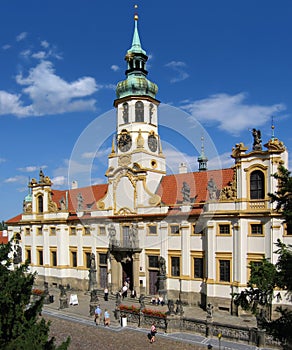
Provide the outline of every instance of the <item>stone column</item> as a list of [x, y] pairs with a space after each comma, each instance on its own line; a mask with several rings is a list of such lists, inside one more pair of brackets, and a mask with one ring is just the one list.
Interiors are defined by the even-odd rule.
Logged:
[[111, 290], [112, 292], [116, 292], [121, 288], [120, 284], [119, 275], [119, 263], [118, 263], [113, 255], [111, 255]]
[[140, 255], [139, 253], [135, 253], [133, 256], [133, 287], [137, 294], [138, 297], [140, 294], [139, 274], [140, 272]]

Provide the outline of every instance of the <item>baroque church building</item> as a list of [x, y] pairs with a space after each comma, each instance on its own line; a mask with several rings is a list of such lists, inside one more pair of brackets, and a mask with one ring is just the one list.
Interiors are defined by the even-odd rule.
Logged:
[[[112, 293], [120, 291], [126, 279], [137, 295], [160, 295], [167, 299], [177, 299], [204, 307], [210, 302], [217, 308], [232, 311], [232, 292], [239, 292], [246, 287], [249, 276], [249, 264], [267, 258], [274, 264], [277, 260], [274, 243], [279, 239], [288, 244], [292, 244], [292, 232], [287, 232], [283, 219], [274, 209], [267, 194], [277, 191], [278, 182], [273, 176], [280, 164], [288, 168], [288, 155], [284, 144], [273, 136], [262, 146], [259, 131], [254, 130], [254, 145], [250, 151], [243, 143], [236, 144], [231, 154], [235, 164], [229, 169], [208, 170], [206, 157], [202, 149], [198, 172], [187, 172], [182, 164], [180, 173], [173, 175], [166, 175], [166, 159], [162, 149], [159, 133], [157, 86], [147, 78], [146, 62], [148, 58], [141, 45], [137, 27], [138, 19], [136, 14], [132, 45], [125, 57], [127, 64], [126, 79], [117, 84], [115, 105], [116, 111], [116, 135], [108, 158], [107, 183], [65, 190], [55, 190], [50, 178], [41, 171], [38, 179], [32, 179], [29, 184], [29, 194], [25, 197], [21, 214], [7, 221], [9, 237], [14, 237], [21, 246], [22, 261], [29, 259], [31, 272], [37, 272], [38, 280], [53, 285], [67, 285], [80, 290], [89, 290], [89, 270], [92, 265], [96, 271], [96, 288], [101, 290], [107, 286]], [[288, 304], [283, 292], [280, 303]]]

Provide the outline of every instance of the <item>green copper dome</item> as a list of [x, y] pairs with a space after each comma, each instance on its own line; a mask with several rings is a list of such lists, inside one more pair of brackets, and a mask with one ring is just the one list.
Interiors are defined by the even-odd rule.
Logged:
[[117, 99], [135, 95], [142, 96], [149, 96], [155, 98], [158, 89], [157, 85], [146, 78], [148, 73], [146, 69], [146, 63], [148, 59], [146, 53], [142, 48], [137, 26], [138, 16], [136, 15], [134, 16], [135, 22], [132, 44], [131, 48], [127, 52], [125, 59], [127, 62], [127, 67], [126, 74], [127, 78], [117, 84], [116, 93]]
[[126, 80], [122, 81], [117, 84], [116, 92], [117, 98], [121, 98], [132, 95], [147, 95], [152, 97], [155, 98], [158, 88], [156, 84], [150, 81], [145, 77], [141, 76], [136, 76], [130, 75]]
[[32, 202], [32, 198], [31, 194], [29, 194], [26, 196], [25, 197], [24, 201], [27, 202]]

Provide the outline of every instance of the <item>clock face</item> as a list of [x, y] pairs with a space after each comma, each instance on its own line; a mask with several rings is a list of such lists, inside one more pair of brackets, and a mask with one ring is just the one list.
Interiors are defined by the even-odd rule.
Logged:
[[154, 135], [150, 135], [148, 138], [148, 143], [149, 149], [153, 152], [155, 152], [157, 149], [157, 140], [155, 136]]
[[128, 151], [131, 148], [132, 142], [131, 136], [127, 134], [123, 134], [119, 137], [118, 142], [118, 146], [121, 151], [124, 152]]

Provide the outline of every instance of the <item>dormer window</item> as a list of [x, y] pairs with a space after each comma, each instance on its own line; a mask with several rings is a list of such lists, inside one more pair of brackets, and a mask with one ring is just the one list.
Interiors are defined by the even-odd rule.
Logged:
[[137, 101], [135, 105], [135, 121], [138, 122], [144, 122], [144, 106], [143, 102], [139, 101]]
[[265, 184], [264, 180], [264, 176], [263, 172], [259, 170], [256, 170], [252, 172], [250, 176], [250, 199], [254, 200], [255, 199], [264, 199], [265, 197], [265, 191], [264, 184]]
[[38, 213], [43, 213], [43, 196], [41, 195], [40, 194], [37, 198], [37, 203]]

